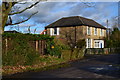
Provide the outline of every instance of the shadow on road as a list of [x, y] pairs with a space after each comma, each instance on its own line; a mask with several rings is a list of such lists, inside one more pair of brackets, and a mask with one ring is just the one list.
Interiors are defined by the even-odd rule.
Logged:
[[115, 77], [120, 78], [120, 54], [111, 54], [109, 55], [103, 55], [105, 56], [101, 55], [103, 56], [99, 55], [96, 55], [96, 58], [94, 55], [94, 59], [90, 61], [89, 61], [88, 65], [81, 67], [77, 68], [80, 69], [94, 73], [102, 75], [105, 75]]

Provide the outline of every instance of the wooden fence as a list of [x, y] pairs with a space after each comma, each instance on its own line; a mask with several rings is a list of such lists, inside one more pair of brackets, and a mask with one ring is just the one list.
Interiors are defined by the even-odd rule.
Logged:
[[[46, 47], [47, 46], [46, 41], [47, 40], [40, 40], [38, 41], [29, 41], [28, 44], [35, 50], [40, 54], [43, 55], [45, 54]], [[5, 52], [5, 53], [9, 51], [7, 50], [11, 50], [11, 41], [10, 43], [11, 39], [9, 39], [5, 38], [7, 39], [3, 40], [2, 44], [3, 42], [3, 48]]]
[[37, 41], [30, 41], [30, 45], [40, 54], [44, 55], [45, 53], [46, 48], [47, 44], [46, 45], [46, 40], [41, 40]]

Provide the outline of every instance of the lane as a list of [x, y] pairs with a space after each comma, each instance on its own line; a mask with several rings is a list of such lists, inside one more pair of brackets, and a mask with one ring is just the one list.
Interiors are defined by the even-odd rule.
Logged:
[[8, 76], [9, 79], [9, 77], [12, 78], [120, 78], [120, 54], [112, 54], [108, 55], [97, 55], [91, 56], [89, 59], [88, 57], [86, 58], [87, 59], [81, 60], [70, 62], [71, 66], [69, 67], [52, 70], [39, 72], [28, 72], [19, 74], [11, 75], [13, 76]]

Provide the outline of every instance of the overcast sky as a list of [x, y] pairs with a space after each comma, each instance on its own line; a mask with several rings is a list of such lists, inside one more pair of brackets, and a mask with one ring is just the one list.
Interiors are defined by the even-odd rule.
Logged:
[[[109, 22], [109, 27], [111, 27], [114, 21], [113, 20], [117, 15], [118, 17], [118, 3], [116, 2], [97, 2], [91, 3], [88, 7], [88, 5], [81, 2], [41, 2], [34, 7], [21, 14], [13, 16], [12, 17], [14, 21], [14, 22], [19, 21], [23, 19], [26, 19], [31, 14], [37, 11], [39, 12], [35, 15], [28, 21], [19, 25], [20, 27], [20, 31], [23, 32], [27, 32], [28, 26], [31, 26], [31, 31], [33, 32], [36, 27], [37, 29], [36, 33], [40, 33], [43, 29], [44, 31], [44, 27], [57, 20], [63, 17], [76, 16], [80, 16], [92, 19], [101, 24], [104, 26], [106, 26], [106, 21], [108, 18]], [[20, 10], [21, 10], [30, 5], [31, 3], [27, 4], [17, 5], [15, 6], [19, 6], [21, 7]], [[9, 28], [13, 26], [8, 26], [4, 29], [7, 30], [12, 30], [15, 28]], [[92, 7], [89, 7], [90, 6]]]

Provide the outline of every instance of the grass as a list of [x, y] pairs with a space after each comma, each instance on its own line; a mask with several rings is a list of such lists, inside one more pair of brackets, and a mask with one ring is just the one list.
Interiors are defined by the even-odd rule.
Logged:
[[64, 60], [53, 56], [40, 56], [40, 58], [36, 61], [38, 62], [36, 62], [32, 65], [26, 65], [22, 66], [24, 65], [10, 66], [4, 66], [2, 67], [3, 69], [2, 73], [3, 71], [3, 75], [15, 74], [15, 73], [27, 71], [31, 70], [35, 70], [43, 68], [48, 66], [60, 64], [60, 63], [64, 62]]
[[[24, 65], [10, 66], [4, 66], [2, 67], [3, 69], [2, 68], [3, 76], [12, 74], [24, 72], [33, 71], [41, 71], [55, 69], [63, 67], [71, 66], [67, 63], [70, 61], [71, 61], [70, 58], [70, 50], [63, 50], [62, 53], [62, 57], [60, 58], [53, 56], [47, 55], [43, 55], [38, 58], [36, 62], [35, 62], [31, 65]], [[73, 53], [72, 60], [80, 59], [80, 57], [76, 58], [77, 53], [76, 49]], [[81, 56], [83, 55], [78, 55]]]

